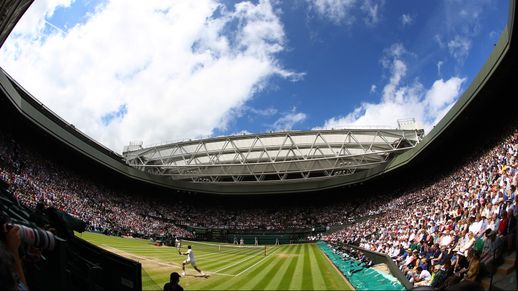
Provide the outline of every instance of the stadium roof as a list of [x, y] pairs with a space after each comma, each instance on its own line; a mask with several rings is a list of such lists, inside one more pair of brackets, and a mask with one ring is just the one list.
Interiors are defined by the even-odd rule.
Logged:
[[268, 133], [253, 135], [238, 135], [175, 143], [145, 148], [135, 144], [128, 146], [123, 154], [128, 164], [138, 169], [157, 175], [166, 176], [176, 181], [186, 181], [194, 183], [231, 183], [268, 184], [296, 182], [310, 183], [315, 180], [328, 179], [335, 179], [342, 176], [352, 175], [384, 165], [397, 155], [412, 148], [419, 143], [424, 133], [422, 129], [342, 129], [334, 130], [295, 131]]

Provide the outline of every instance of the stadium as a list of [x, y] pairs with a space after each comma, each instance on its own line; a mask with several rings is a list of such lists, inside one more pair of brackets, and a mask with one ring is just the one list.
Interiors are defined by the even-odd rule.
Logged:
[[[483, 66], [462, 94], [435, 126], [427, 133], [412, 119], [399, 119], [397, 127], [295, 130], [283, 130], [259, 133], [242, 133], [179, 141], [144, 147], [142, 142], [128, 142], [121, 155], [87, 135], [43, 104], [2, 68], [0, 72], [0, 203], [2, 219], [0, 289], [71, 290], [165, 290], [164, 283], [176, 281], [186, 290], [402, 290], [429, 286], [438, 290], [476, 289], [517, 290], [517, 281], [518, 147], [517, 81], [518, 65], [516, 0], [509, 0], [507, 23]], [[34, 1], [2, 1], [0, 5], [0, 48]]]

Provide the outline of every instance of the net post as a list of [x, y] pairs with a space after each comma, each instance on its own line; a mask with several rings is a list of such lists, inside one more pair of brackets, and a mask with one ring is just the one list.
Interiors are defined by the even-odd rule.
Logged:
[[264, 249], [264, 255], [267, 256], [267, 248], [265, 244]]

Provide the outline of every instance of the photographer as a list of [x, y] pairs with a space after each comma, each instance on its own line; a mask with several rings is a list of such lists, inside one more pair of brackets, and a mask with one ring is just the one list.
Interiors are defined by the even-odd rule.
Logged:
[[[22, 261], [19, 253], [19, 249], [21, 242], [19, 234], [19, 227], [15, 225], [10, 224], [8, 217], [2, 215], [0, 218], [1, 229], [0, 227], [0, 246], [3, 255], [2, 258], [3, 264], [7, 264], [7, 267], [2, 266], [0, 277], [10, 278], [14, 279], [15, 285], [15, 290], [28, 290], [27, 284], [22, 265]], [[6, 290], [13, 289], [8, 279], [5, 283], [3, 279], [0, 286], [1, 290], [8, 289]], [[10, 271], [10, 274], [5, 273]], [[5, 287], [4, 284], [8, 284]]]

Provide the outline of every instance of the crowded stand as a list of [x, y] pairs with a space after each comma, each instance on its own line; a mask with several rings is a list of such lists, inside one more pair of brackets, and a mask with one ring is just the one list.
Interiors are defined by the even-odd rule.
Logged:
[[157, 215], [157, 208], [151, 203], [144, 203], [143, 198], [137, 197], [128, 198], [97, 183], [66, 169], [26, 148], [5, 134], [0, 134], [0, 179], [10, 185], [10, 190], [22, 204], [34, 208], [38, 205], [45, 207], [53, 207], [66, 212], [88, 223], [88, 229], [113, 234], [146, 237], [171, 233], [177, 236], [190, 237], [190, 233], [185, 230], [165, 221], [152, 218]]
[[447, 287], [462, 280], [474, 281], [480, 273], [492, 274], [504, 255], [515, 250], [515, 233], [518, 211], [518, 193], [517, 189], [518, 175], [518, 131], [516, 131], [496, 146], [431, 184], [414, 191], [410, 191], [385, 203], [381, 214], [347, 226], [341, 230], [321, 237], [339, 251], [344, 244], [355, 245], [368, 250], [386, 254], [394, 260], [410, 282], [414, 282], [416, 286], [431, 286], [437, 288]]
[[[368, 267], [372, 264], [356, 254], [346, 254], [344, 244], [355, 245], [367, 250], [384, 253], [391, 257], [410, 281], [418, 285], [441, 287], [463, 279], [472, 280], [480, 273], [492, 273], [504, 254], [514, 248], [514, 232], [518, 211], [518, 194], [516, 189], [518, 180], [518, 130], [496, 146], [441, 177], [417, 184], [418, 188], [366, 195], [347, 201], [335, 200], [306, 207], [296, 205], [239, 207], [178, 199], [172, 200], [158, 197], [146, 198], [146, 194], [118, 189], [103, 184], [45, 156], [32, 145], [17, 141], [9, 132], [0, 132], [0, 179], [8, 185], [8, 190], [21, 204], [38, 212], [50, 208], [65, 212], [85, 222], [87, 230], [109, 234], [148, 238], [169, 236], [192, 238], [194, 233], [187, 231], [187, 227], [200, 227], [217, 229], [278, 231], [298, 229], [309, 229], [319, 226], [333, 227], [341, 230], [321, 235], [314, 235], [309, 239], [322, 239], [347, 258], [356, 259]], [[45, 227], [45, 220], [37, 226]]]
[[[132, 193], [110, 188], [79, 174], [56, 162], [44, 157], [29, 145], [18, 143], [7, 133], [1, 133], [0, 138], [0, 179], [9, 184], [13, 193], [24, 204], [33, 208], [38, 204], [55, 207], [87, 222], [89, 230], [105, 232], [113, 234], [146, 237], [165, 235], [188, 237], [193, 235], [180, 226], [215, 228], [239, 230], [256, 229], [272, 230], [307, 229], [317, 226], [347, 225], [357, 221], [362, 221], [326, 237], [326, 240], [356, 242], [370, 249], [387, 252], [395, 252], [391, 234], [397, 228], [400, 236], [422, 236], [426, 233], [444, 228], [459, 230], [471, 219], [478, 222], [484, 216], [484, 226], [477, 224], [471, 227], [476, 238], [481, 237], [488, 225], [494, 226], [504, 220], [498, 229], [493, 229], [501, 234], [506, 231], [504, 224], [514, 225], [514, 221], [506, 223], [514, 217], [508, 210], [513, 208], [517, 178], [516, 163], [515, 134], [502, 145], [492, 150], [477, 160], [424, 188], [404, 193], [393, 193], [358, 197], [353, 201], [336, 201], [332, 204], [314, 205], [310, 207], [299, 206], [253, 207], [246, 208], [221, 205], [209, 205], [179, 200], [145, 199], [143, 193]], [[405, 216], [410, 208], [414, 215], [411, 220]], [[443, 238], [443, 244], [449, 239]]]
[[177, 199], [173, 201], [156, 197], [145, 199], [145, 193], [133, 193], [117, 189], [112, 189], [44, 156], [31, 146], [18, 142], [6, 132], [0, 134], [0, 179], [10, 185], [10, 189], [21, 203], [30, 207], [54, 207], [86, 222], [88, 230], [102, 232], [110, 234], [143, 237], [177, 236], [191, 238], [193, 233], [186, 231], [184, 227], [197, 227], [239, 230], [261, 230], [274, 231], [311, 229], [316, 226], [343, 225], [360, 218], [378, 213], [380, 204], [374, 200], [362, 199], [351, 202], [340, 202], [332, 205], [326, 204], [312, 207], [294, 206], [281, 207], [277, 206], [263, 207], [235, 207], [222, 204], [217, 205]]

